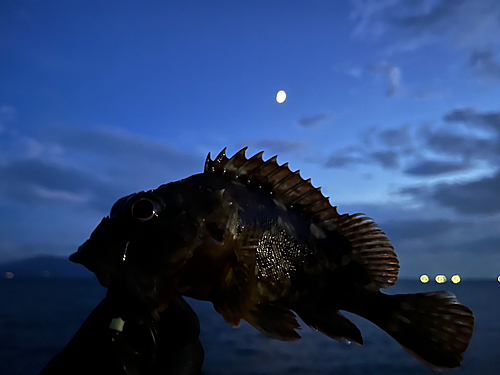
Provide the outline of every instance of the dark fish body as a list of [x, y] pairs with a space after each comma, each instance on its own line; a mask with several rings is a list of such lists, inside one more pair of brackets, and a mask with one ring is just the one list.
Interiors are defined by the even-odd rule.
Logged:
[[119, 200], [86, 242], [71, 259], [83, 264], [95, 273], [104, 286], [111, 280], [119, 280], [135, 291], [154, 309], [163, 310], [174, 292], [212, 302], [215, 308], [231, 326], [237, 327], [242, 318], [268, 336], [283, 340], [298, 340], [296, 313], [308, 325], [339, 341], [363, 343], [361, 334], [355, 325], [342, 315], [339, 310], [350, 311], [371, 321], [386, 331], [428, 368], [440, 371], [459, 366], [472, 335], [474, 320], [472, 312], [448, 292], [401, 295], [385, 295], [379, 290], [391, 286], [397, 281], [399, 262], [390, 241], [375, 223], [363, 214], [339, 214], [317, 188], [284, 165], [278, 165], [275, 157], [264, 162], [260, 153], [247, 160], [244, 149], [228, 159], [223, 151], [213, 160], [207, 158], [204, 173], [161, 186], [154, 190], [130, 195]]

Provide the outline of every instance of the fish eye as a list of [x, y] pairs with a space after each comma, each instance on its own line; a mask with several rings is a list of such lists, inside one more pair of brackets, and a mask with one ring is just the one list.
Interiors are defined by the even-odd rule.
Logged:
[[132, 194], [125, 197], [121, 198], [116, 202], [115, 202], [110, 211], [110, 215], [108, 215], [112, 218], [117, 216], [118, 214], [123, 208], [128, 199], [135, 194]]
[[158, 212], [157, 212], [155, 203], [149, 199], [145, 198], [141, 198], [136, 202], [132, 205], [131, 210], [132, 215], [137, 219], [141, 221], [146, 221], [156, 216], [158, 216]]

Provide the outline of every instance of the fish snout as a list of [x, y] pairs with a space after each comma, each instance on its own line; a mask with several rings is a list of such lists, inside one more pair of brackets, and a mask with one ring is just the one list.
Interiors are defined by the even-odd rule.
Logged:
[[69, 256], [69, 260], [72, 262], [80, 264], [83, 264], [84, 257], [82, 253], [82, 251], [83, 245], [82, 245], [78, 247], [77, 251]]
[[103, 262], [93, 261], [86, 252], [85, 247], [88, 241], [78, 247], [77, 251], [69, 256], [70, 261], [84, 266], [90, 271], [94, 273], [98, 279], [100, 284], [104, 287], [108, 287], [110, 279], [110, 271], [109, 267], [105, 267], [102, 263]]

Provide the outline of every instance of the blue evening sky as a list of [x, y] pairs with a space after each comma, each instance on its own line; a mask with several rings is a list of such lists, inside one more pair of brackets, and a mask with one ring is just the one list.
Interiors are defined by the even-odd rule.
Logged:
[[[248, 156], [264, 149], [266, 158], [275, 154], [323, 190], [340, 212], [363, 212], [375, 219], [393, 242], [401, 262], [402, 277], [458, 273], [466, 277], [496, 277], [500, 272], [500, 2], [496, 0], [262, 1], [5, 1], [0, 3], [0, 262], [42, 254], [69, 255], [84, 241], [117, 199], [132, 192], [154, 188], [161, 184], [201, 172], [207, 152], [216, 154], [227, 145], [229, 155], [248, 144]], [[289, 95], [283, 104], [276, 103], [275, 94], [282, 89]]]

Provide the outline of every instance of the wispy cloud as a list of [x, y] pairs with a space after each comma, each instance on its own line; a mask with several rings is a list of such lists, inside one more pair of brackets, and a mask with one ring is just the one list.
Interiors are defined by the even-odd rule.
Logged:
[[363, 155], [364, 151], [362, 146], [357, 145], [342, 149], [336, 150], [328, 157], [324, 161], [320, 161], [324, 166], [326, 168], [342, 168], [350, 165], [354, 165], [366, 163], [366, 161]]
[[97, 128], [79, 128], [61, 127], [56, 129], [51, 135], [51, 140], [55, 142], [63, 148], [83, 153], [99, 155], [108, 158], [113, 158], [118, 162], [123, 159], [128, 162], [132, 160], [137, 162], [144, 163], [163, 164], [170, 168], [189, 168], [199, 166], [199, 161], [192, 153], [184, 152], [168, 145], [146, 138], [126, 133], [117, 129]]
[[475, 126], [483, 127], [484, 128], [495, 131], [500, 132], [500, 112], [496, 112], [492, 111], [488, 112], [479, 112], [476, 108], [470, 107], [465, 108], [453, 110], [444, 116], [443, 120], [447, 122], [461, 122]]
[[488, 79], [492, 78], [496, 79], [500, 79], [500, 64], [495, 57], [495, 55], [490, 49], [485, 51], [475, 51], [471, 54], [470, 61], [470, 66], [472, 67], [473, 71], [478, 77]]
[[341, 168], [350, 165], [363, 163], [363, 159], [354, 156], [348, 155], [333, 155], [328, 158], [324, 164], [325, 168]]
[[386, 91], [386, 97], [393, 97], [400, 90], [401, 84], [401, 72], [399, 68], [395, 66], [390, 65], [385, 62], [380, 62], [369, 67], [368, 71], [379, 75], [383, 77], [387, 82], [389, 86]]
[[144, 137], [130, 134], [118, 129], [96, 128], [78, 128], [60, 127], [53, 130], [45, 136], [46, 142], [54, 144], [61, 149], [67, 160], [73, 160], [84, 170], [107, 182], [121, 186], [124, 194], [128, 188], [133, 191], [154, 188], [161, 184], [182, 178], [203, 171], [204, 155], [197, 156], [194, 152], [185, 152], [167, 144], [158, 142]]
[[317, 114], [312, 116], [300, 118], [298, 121], [298, 124], [303, 127], [314, 127], [319, 125], [323, 123], [328, 117], [325, 113], [320, 113], [322, 114]]
[[102, 210], [107, 208], [116, 196], [116, 191], [113, 187], [74, 167], [51, 163], [37, 159], [27, 159], [14, 161], [0, 167], [0, 190], [8, 197], [24, 204], [33, 205], [52, 203], [67, 204], [65, 203], [84, 204]]
[[432, 219], [425, 219], [416, 217], [409, 220], [389, 220], [384, 223], [384, 230], [389, 236], [390, 234], [392, 240], [399, 241], [405, 240], [405, 241], [418, 239], [419, 240], [434, 240], [445, 235], [449, 235], [453, 230], [465, 227], [464, 223], [458, 222], [458, 223], [449, 219], [436, 218]]
[[410, 166], [404, 170], [404, 173], [414, 176], [434, 176], [458, 172], [466, 170], [472, 166], [467, 162], [444, 161], [442, 160], [422, 160]]
[[430, 151], [439, 155], [447, 156], [455, 159], [460, 158], [464, 160], [482, 160], [495, 165], [500, 159], [500, 152], [498, 148], [499, 141], [498, 137], [479, 137], [475, 134], [454, 132], [448, 129], [443, 128], [433, 129], [425, 126], [420, 129], [420, 135], [426, 148]]
[[493, 214], [500, 213], [500, 200], [498, 194], [500, 190], [500, 172], [498, 172], [492, 177], [488, 177], [464, 184], [441, 184], [437, 186], [433, 192], [432, 197], [442, 205], [450, 207], [463, 214]]
[[9, 131], [2, 146], [4, 155], [0, 168], [0, 190], [5, 197], [29, 204], [70, 204], [106, 211], [119, 196], [128, 192], [155, 188], [159, 185], [203, 170], [203, 156], [197, 157], [191, 153], [186, 153], [175, 148], [143, 137], [133, 136], [122, 131], [97, 128], [84, 129], [80, 128], [60, 126], [49, 130], [39, 139], [22, 135]]
[[366, 71], [382, 78], [387, 87], [385, 93], [385, 97], [401, 97], [412, 100], [434, 100], [441, 99], [444, 95], [444, 91], [440, 89], [428, 88], [417, 90], [411, 90], [403, 84], [402, 75], [402, 71], [400, 67], [388, 63], [384, 61], [366, 67]]
[[[324, 166], [328, 168], [337, 168], [365, 164], [377, 164], [386, 169], [400, 169], [401, 173], [415, 177], [430, 177], [448, 175], [458, 175], [463, 172], [472, 171], [479, 165], [494, 167], [500, 160], [500, 112], [482, 112], [472, 108], [451, 110], [442, 117], [444, 125], [435, 125], [423, 124], [412, 126], [407, 124], [397, 128], [381, 129], [373, 127], [361, 134], [359, 143], [333, 152], [324, 162]], [[450, 128], [447, 123], [463, 122], [467, 127], [467, 131]], [[495, 132], [486, 137], [477, 130], [487, 130]]]
[[[137, 191], [151, 189], [163, 184], [203, 170], [204, 156], [197, 157], [194, 153], [186, 153], [168, 145], [143, 137], [132, 135], [118, 129], [114, 130], [94, 128], [86, 129], [61, 126], [45, 130], [41, 137], [29, 137], [7, 128], [0, 144], [0, 202], [3, 208], [16, 213], [21, 212], [22, 217], [5, 215], [0, 218], [5, 228], [15, 228], [5, 234], [0, 228], [0, 258], [14, 258], [17, 251], [23, 251], [25, 257], [31, 251], [37, 253], [62, 249], [61, 253], [76, 249], [78, 243], [86, 238], [101, 216], [107, 214], [115, 201], [122, 196]], [[32, 221], [21, 225], [22, 220]], [[30, 227], [38, 220], [36, 228]]]
[[381, 130], [377, 135], [381, 143], [388, 147], [395, 147], [397, 148], [402, 147], [406, 147], [410, 146], [412, 141], [410, 131], [410, 125], [403, 125], [402, 127], [396, 128], [391, 129]]
[[497, 36], [500, 31], [498, 20], [500, 13], [500, 3], [495, 0], [485, 0], [481, 1], [471, 0], [441, 1], [424, 2], [420, 1], [401, 1], [391, 0], [371, 1], [353, 0], [354, 9], [350, 17], [357, 23], [352, 36], [381, 40], [392, 45], [394, 50], [413, 50], [432, 43], [438, 43], [445, 40], [450, 42], [457, 48], [473, 49], [493, 47], [500, 44]]
[[399, 165], [399, 154], [394, 151], [388, 150], [386, 151], [380, 151], [374, 152], [370, 154], [371, 158], [380, 164], [385, 168], [397, 168]]
[[466, 215], [495, 215], [500, 213], [500, 200], [498, 196], [498, 192], [500, 188], [500, 172], [496, 172], [493, 176], [481, 178], [474, 181], [463, 183], [439, 183], [435, 185], [425, 186], [418, 186], [402, 189], [400, 193], [410, 195], [422, 202], [426, 202], [430, 204], [436, 203], [443, 207], [449, 207], [459, 214]]

